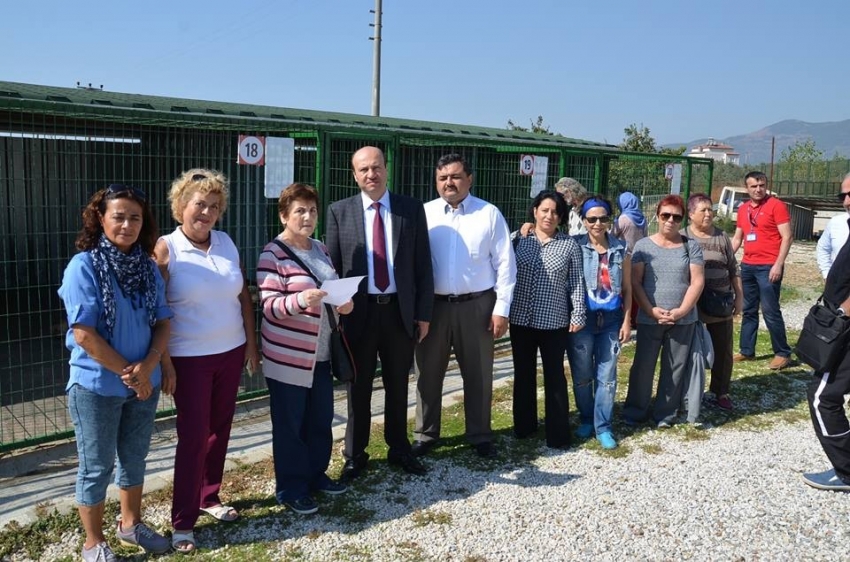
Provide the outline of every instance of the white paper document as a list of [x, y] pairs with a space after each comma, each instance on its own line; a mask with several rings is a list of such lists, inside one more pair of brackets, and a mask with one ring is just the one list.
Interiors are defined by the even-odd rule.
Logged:
[[336, 306], [340, 306], [348, 302], [358, 290], [358, 286], [365, 276], [359, 276], [333, 280], [327, 280], [322, 283], [321, 290], [328, 294], [322, 299], [324, 303]]

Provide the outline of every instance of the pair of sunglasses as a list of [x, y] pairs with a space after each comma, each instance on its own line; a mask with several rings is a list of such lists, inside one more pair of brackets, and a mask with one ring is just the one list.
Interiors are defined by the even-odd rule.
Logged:
[[850, 197], [850, 192], [841, 192], [836, 195], [836, 197], [839, 201], [843, 202], [847, 197]]
[[106, 199], [113, 199], [125, 194], [129, 194], [134, 198], [142, 202], [147, 201], [147, 196], [145, 192], [137, 188], [120, 184], [110, 184], [106, 190]]
[[606, 224], [610, 222], [611, 218], [610, 216], [595, 216], [591, 217], [585, 217], [584, 221], [586, 221], [590, 224], [595, 224], [599, 222], [603, 224]]
[[663, 212], [658, 214], [662, 222], [666, 222], [671, 219], [677, 223], [681, 222], [683, 219], [683, 215], [679, 214]]

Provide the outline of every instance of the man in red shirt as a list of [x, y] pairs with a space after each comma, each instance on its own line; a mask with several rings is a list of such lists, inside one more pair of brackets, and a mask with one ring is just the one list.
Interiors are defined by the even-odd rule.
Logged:
[[766, 189], [767, 179], [762, 172], [750, 172], [744, 177], [750, 201], [739, 208], [737, 216], [737, 226], [732, 242], [733, 251], [737, 251], [743, 243], [744, 252], [741, 267], [741, 276], [744, 300], [740, 341], [740, 350], [733, 358], [736, 362], [754, 359], [759, 321], [758, 317], [759, 305], [770, 335], [772, 347], [775, 355], [768, 366], [776, 371], [790, 364], [791, 349], [787, 342], [785, 323], [779, 305], [779, 297], [785, 261], [792, 243], [792, 233], [789, 213], [785, 204], [778, 198], [769, 194]]

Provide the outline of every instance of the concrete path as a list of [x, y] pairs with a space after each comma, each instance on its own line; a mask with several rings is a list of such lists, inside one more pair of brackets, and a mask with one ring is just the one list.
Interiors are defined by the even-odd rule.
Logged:
[[[23, 525], [33, 522], [43, 510], [66, 512], [75, 508], [74, 496], [77, 462], [75, 442], [71, 441], [46, 445], [0, 458], [0, 529], [14, 520]], [[266, 399], [259, 399], [238, 406], [230, 441], [226, 470], [235, 467], [237, 463], [252, 463], [271, 457], [271, 426]], [[158, 421], [151, 444], [145, 480], [145, 491], [149, 492], [169, 485], [172, 480], [174, 449], [177, 441], [173, 418]], [[334, 439], [342, 439], [347, 418], [347, 407], [344, 390], [335, 390]], [[462, 396], [462, 380], [456, 368], [447, 373], [444, 388], [443, 403], [446, 407]], [[511, 355], [497, 357], [494, 367], [494, 387], [503, 384], [513, 375]], [[374, 423], [382, 423], [384, 394], [379, 377], [375, 383], [372, 407]], [[408, 416], [413, 417], [416, 401], [415, 376], [411, 376], [408, 400]], [[108, 495], [111, 499], [117, 499], [117, 488], [110, 485]]]

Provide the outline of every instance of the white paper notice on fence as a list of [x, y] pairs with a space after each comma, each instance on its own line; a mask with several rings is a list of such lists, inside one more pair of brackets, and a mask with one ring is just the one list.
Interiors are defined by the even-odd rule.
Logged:
[[540, 156], [534, 156], [534, 170], [532, 175], [531, 190], [531, 197], [533, 198], [542, 191], [546, 189], [548, 166], [548, 157]]
[[336, 306], [340, 306], [348, 302], [354, 295], [357, 291], [360, 283], [366, 276], [356, 276], [347, 278], [332, 280], [327, 280], [322, 283], [321, 290], [328, 294], [322, 299], [324, 303]]
[[677, 195], [681, 193], [682, 165], [681, 164], [673, 164], [672, 167], [671, 190], [671, 194], [675, 194]]
[[277, 199], [284, 188], [294, 182], [294, 138], [267, 137], [265, 147], [265, 171], [264, 194], [266, 198]]

